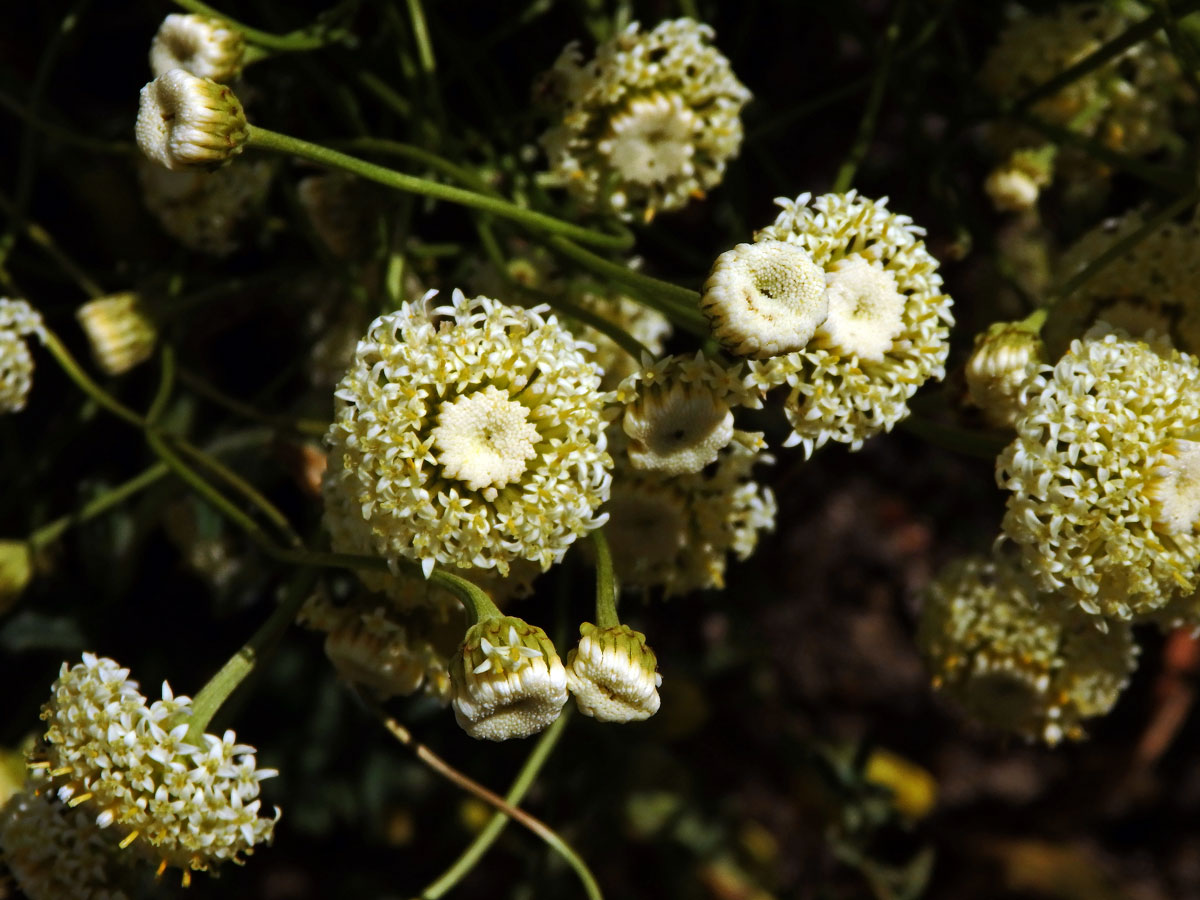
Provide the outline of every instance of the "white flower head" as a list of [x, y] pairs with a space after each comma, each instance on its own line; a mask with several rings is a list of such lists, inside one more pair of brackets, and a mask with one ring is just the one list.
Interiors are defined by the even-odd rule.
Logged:
[[32, 384], [34, 361], [25, 338], [32, 335], [44, 342], [45, 331], [41, 316], [25, 301], [0, 297], [0, 413], [24, 410]]
[[150, 66], [155, 76], [162, 75], [173, 69], [179, 68], [195, 76], [226, 84], [241, 72], [245, 48], [244, 35], [220, 19], [204, 15], [175, 13], [166, 16], [152, 40], [150, 52]]
[[951, 695], [974, 717], [987, 724], [1053, 745], [1063, 738], [1083, 738], [1082, 719], [1106, 714], [1117, 700], [1135, 666], [1137, 649], [1128, 623], [1116, 623], [1103, 633], [1086, 618], [1040, 594], [1025, 573], [1008, 558], [970, 557], [950, 564], [938, 574], [925, 595], [916, 641], [933, 674], [933, 685]]
[[149, 704], [125, 669], [110, 659], [84, 653], [82, 662], [70, 668], [64, 663], [41, 715], [46, 724], [41, 760], [31, 766], [49, 773], [57, 798], [73, 807], [85, 804], [100, 828], [116, 828], [122, 848], [135, 844], [166, 865], [182, 868], [186, 884], [191, 870], [205, 870], [224, 861], [241, 862], [258, 844], [270, 841], [280, 810], [272, 817], [260, 817], [259, 782], [278, 773], [273, 770], [256, 768], [253, 747], [237, 743], [233, 730], [220, 737], [204, 733], [197, 745], [187, 742], [191, 699], [174, 695], [164, 682], [161, 699]]
[[711, 321], [714, 335], [724, 346], [738, 355], [763, 359], [803, 349], [829, 313], [825, 274], [802, 247], [785, 241], [763, 240], [752, 244], [740, 244], [718, 257], [704, 286], [701, 307]]
[[557, 718], [568, 698], [566, 673], [553, 645], [543, 630], [515, 617], [506, 616], [482, 621], [468, 630], [459, 653], [450, 662], [450, 673], [453, 689], [453, 707], [457, 723], [473, 738], [497, 741], [529, 736], [542, 730]]
[[970, 400], [981, 409], [989, 423], [1000, 428], [1011, 428], [1022, 408], [1022, 390], [1027, 381], [1046, 360], [1046, 349], [1036, 329], [1028, 327], [1022, 322], [1002, 322], [994, 324], [975, 338], [973, 351], [965, 367], [965, 376]]
[[131, 291], [90, 300], [76, 310], [76, 317], [88, 338], [93, 357], [98, 365], [105, 373], [113, 376], [122, 374], [149, 358], [153, 352], [157, 336], [157, 328], [143, 308], [139, 295]]
[[795, 200], [777, 199], [783, 209], [774, 224], [756, 233], [756, 242], [785, 241], [801, 247], [826, 274], [829, 314], [808, 348], [767, 359], [750, 361], [747, 384], [763, 392], [784, 384], [790, 389], [784, 409], [793, 430], [784, 446], [802, 445], [807, 456], [832, 439], [858, 450], [866, 439], [891, 428], [908, 414], [907, 401], [928, 378], [944, 378], [952, 300], [943, 293], [938, 263], [920, 239], [924, 232], [907, 217], [890, 212], [885, 200], [871, 200], [851, 191], [845, 194], [801, 195]]
[[658, 212], [680, 208], [720, 182], [728, 160], [737, 154], [742, 140], [741, 111], [751, 94], [733, 75], [728, 60], [711, 45], [712, 29], [689, 18], [662, 22], [650, 32], [642, 32], [637, 22], [597, 48], [594, 60], [585, 62], [576, 44], [567, 47], [541, 84], [545, 94], [554, 103], [557, 122], [540, 138], [549, 158], [551, 176], [588, 206], [605, 206], [627, 220], [638, 216], [648, 221]]
[[1200, 540], [1195, 532], [1197, 506], [1195, 441], [1200, 434], [1200, 365], [1195, 358], [1126, 338], [1122, 334], [1099, 331], [1073, 343], [1060, 362], [1032, 377], [1025, 387], [1026, 403], [1015, 424], [1017, 436], [997, 460], [997, 482], [1010, 492], [1002, 528], [1006, 536], [1019, 545], [1027, 567], [1036, 578], [1039, 588], [1098, 617], [1122, 619], [1149, 614], [1197, 588], [1200, 565]]
[[617, 390], [617, 401], [625, 405], [621, 427], [629, 438], [628, 453], [634, 468], [674, 475], [697, 472], [717, 459], [719, 453], [734, 437], [732, 406], [759, 405], [760, 401], [742, 385], [740, 367], [731, 370], [699, 353], [695, 357], [673, 356], [654, 362], [644, 358], [642, 368], [625, 379]]
[[223, 165], [242, 151], [250, 132], [241, 103], [230, 89], [212, 80], [195, 76], [177, 67], [159, 75], [142, 89], [135, 130], [138, 146], [147, 158], [170, 170], [178, 170], [196, 167], [214, 169]]
[[580, 627], [580, 642], [568, 655], [566, 670], [568, 687], [582, 713], [599, 721], [621, 723], [644, 720], [655, 714], [661, 705], [658, 690], [663, 680], [657, 671], [657, 657], [647, 645], [643, 634], [623, 625], [604, 628], [585, 622]]
[[349, 543], [366, 543], [380, 556], [420, 561], [428, 574], [434, 565], [492, 569], [506, 576], [512, 563], [525, 559], [545, 570], [560, 559], [575, 539], [604, 522], [595, 511], [607, 498], [611, 479], [602, 412], [611, 395], [600, 390], [600, 371], [586, 358], [584, 346], [541, 307], [523, 310], [483, 297], [468, 300], [457, 290], [450, 305], [427, 311], [424, 302], [403, 304], [399, 312], [377, 318], [358, 347], [354, 362], [336, 391], [338, 410], [327, 437], [331, 461], [326, 476], [326, 511], [331, 531], [345, 534]]

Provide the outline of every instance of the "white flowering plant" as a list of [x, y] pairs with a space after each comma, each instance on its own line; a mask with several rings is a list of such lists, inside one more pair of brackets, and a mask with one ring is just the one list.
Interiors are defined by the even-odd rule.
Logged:
[[1200, 214], [1195, 147], [1200, 146], [1200, 1], [900, 0], [732, 5], [711, 0], [491, 4], [174, 1], [174, 6], [30, 5], [0, 35], [0, 457], [8, 472], [0, 506], [0, 898], [261, 897], [986, 897], [1002, 882], [1013, 896], [1200, 896], [1194, 676], [1200, 671]]

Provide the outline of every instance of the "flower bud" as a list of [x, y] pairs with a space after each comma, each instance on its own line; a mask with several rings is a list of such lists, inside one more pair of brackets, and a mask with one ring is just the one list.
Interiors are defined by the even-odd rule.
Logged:
[[245, 46], [244, 35], [218, 18], [192, 14], [171, 14], [166, 16], [152, 42], [149, 59], [152, 70], [157, 77], [177, 67], [195, 76], [225, 83], [236, 77], [242, 69]]
[[1037, 329], [1023, 322], [999, 322], [990, 326], [987, 331], [976, 336], [973, 351], [966, 365], [965, 374], [970, 400], [983, 411], [985, 417], [992, 425], [1003, 428], [1011, 428], [1022, 408], [1021, 392], [1028, 378], [1046, 358], [1045, 346]]
[[643, 634], [623, 624], [605, 628], [586, 622], [580, 626], [581, 638], [577, 647], [567, 656], [567, 684], [581, 712], [600, 721], [622, 723], [644, 720], [655, 714], [661, 705], [657, 689], [663, 681], [657, 671], [657, 656], [647, 645]]
[[93, 300], [81, 306], [75, 316], [86, 333], [95, 363], [108, 375], [121, 375], [147, 359], [153, 352], [157, 336], [156, 326], [142, 308], [139, 296], [131, 291]]
[[211, 80], [192, 75], [182, 69], [171, 69], [142, 88], [139, 112], [135, 128], [137, 143], [147, 157], [168, 169], [177, 170], [195, 166], [216, 169], [241, 152], [249, 134], [249, 128], [241, 103], [230, 89]]

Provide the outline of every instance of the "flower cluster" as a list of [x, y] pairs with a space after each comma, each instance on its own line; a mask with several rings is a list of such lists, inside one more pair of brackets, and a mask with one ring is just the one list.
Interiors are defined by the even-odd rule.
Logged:
[[1039, 588], [1094, 615], [1122, 619], [1153, 612], [1178, 595], [1194, 590], [1200, 565], [1200, 544], [1195, 533], [1200, 513], [1200, 371], [1197, 360], [1164, 347], [1156, 347], [1112, 333], [1097, 332], [1074, 342], [1056, 365], [1031, 378], [1025, 388], [1027, 401], [1015, 424], [1017, 436], [997, 460], [997, 483], [1011, 492], [1003, 525], [1005, 535], [1020, 546], [1028, 570], [1035, 575]]
[[34, 365], [32, 355], [24, 338], [33, 335], [44, 341], [45, 332], [40, 314], [25, 301], [0, 297], [0, 412], [17, 412], [24, 409], [31, 388]]
[[128, 895], [119, 886], [123, 880], [115, 841], [108, 840], [88, 810], [70, 807], [49, 792], [29, 786], [13, 795], [0, 809], [0, 858], [28, 900], [127, 900]]
[[735, 77], [726, 58], [711, 45], [712, 29], [689, 18], [662, 22], [650, 32], [642, 32], [637, 22], [597, 48], [594, 60], [585, 62], [577, 45], [569, 45], [543, 80], [543, 92], [555, 106], [556, 123], [541, 137], [553, 177], [586, 205], [606, 207], [627, 220], [639, 215], [649, 221], [657, 212], [678, 209], [720, 182], [728, 160], [737, 154], [742, 140], [741, 111], [751, 93]]
[[663, 587], [667, 596], [685, 594], [694, 590], [723, 587], [729, 552], [744, 560], [754, 552], [760, 533], [773, 530], [777, 508], [773, 492], [753, 479], [753, 466], [774, 461], [762, 448], [761, 434], [736, 431], [730, 444], [719, 452], [716, 462], [699, 472], [674, 476], [633, 468], [626, 453], [616, 453], [617, 468], [611, 500], [606, 507], [609, 519], [608, 535], [615, 568], [622, 585], [630, 587]]
[[188, 743], [190, 698], [174, 696], [165, 682], [161, 699], [149, 704], [128, 672], [112, 660], [85, 653], [81, 663], [69, 668], [65, 662], [41, 715], [47, 724], [40, 761], [32, 765], [49, 773], [58, 798], [73, 807], [86, 803], [101, 828], [113, 827], [122, 835], [121, 846], [135, 844], [164, 865], [178, 866], [187, 873], [227, 861], [240, 862], [259, 844], [270, 840], [280, 811], [271, 819], [258, 816], [260, 781], [278, 774], [272, 769], [257, 769], [253, 747], [237, 743], [233, 730], [220, 737], [205, 733], [196, 744]]
[[783, 209], [774, 223], [755, 234], [756, 242], [779, 241], [798, 246], [824, 271], [827, 311], [804, 349], [750, 362], [747, 384], [763, 392], [785, 384], [790, 388], [784, 409], [793, 431], [784, 446], [802, 445], [807, 456], [830, 440], [846, 443], [857, 450], [868, 437], [890, 429], [908, 413], [907, 401], [928, 378], [943, 378], [951, 317], [951, 299], [943, 293], [937, 262], [920, 239], [924, 232], [907, 217], [890, 212], [885, 201], [868, 200], [852, 191], [846, 194], [801, 195], [795, 200], [777, 199]]
[[595, 510], [607, 499], [611, 478], [601, 409], [609, 397], [599, 389], [599, 370], [585, 358], [583, 346], [542, 307], [521, 310], [484, 297], [469, 300], [456, 290], [452, 304], [429, 311], [424, 302], [403, 304], [398, 312], [378, 318], [358, 346], [354, 363], [335, 392], [340, 406], [326, 438], [331, 454], [326, 493], [340, 496], [344, 502], [326, 504], [331, 531], [364, 535], [380, 556], [420, 561], [427, 575], [435, 565], [494, 568], [504, 575], [514, 560], [529, 559], [545, 569], [559, 560], [576, 538], [602, 523]]
[[1064, 738], [1082, 738], [1081, 720], [1107, 713], [1115, 703], [1135, 666], [1137, 649], [1128, 624], [1116, 624], [1106, 632], [1099, 631], [1083, 616], [1046, 602], [1023, 571], [1006, 558], [971, 557], [954, 562], [940, 572], [926, 593], [916, 640], [934, 676], [934, 686], [947, 691], [975, 717], [989, 725], [1053, 744]]

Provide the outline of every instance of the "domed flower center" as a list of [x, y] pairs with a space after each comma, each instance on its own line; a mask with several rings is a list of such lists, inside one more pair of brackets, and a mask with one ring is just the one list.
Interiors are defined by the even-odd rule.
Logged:
[[829, 305], [827, 319], [817, 328], [816, 335], [819, 345], [849, 355], [854, 354], [861, 360], [880, 361], [903, 329], [903, 315], [906, 299], [899, 291], [895, 276], [880, 263], [857, 256], [850, 256], [831, 264], [826, 271], [826, 293]]
[[1169, 442], [1164, 451], [1147, 491], [1155, 506], [1155, 524], [1158, 529], [1170, 534], [1191, 535], [1200, 519], [1200, 442], [1177, 439]]
[[621, 113], [611, 119], [611, 135], [599, 143], [599, 150], [606, 155], [623, 180], [646, 185], [661, 183], [673, 178], [687, 178], [693, 175], [693, 138], [699, 123], [697, 117], [677, 93], [667, 96], [656, 94], [652, 96], [632, 99]]
[[471, 490], [482, 490], [494, 499], [494, 491], [518, 479], [525, 471], [528, 460], [536, 455], [535, 445], [540, 438], [536, 427], [527, 421], [529, 409], [493, 385], [482, 390], [461, 396], [442, 408], [432, 432], [433, 441], [444, 475], [465, 482]]

